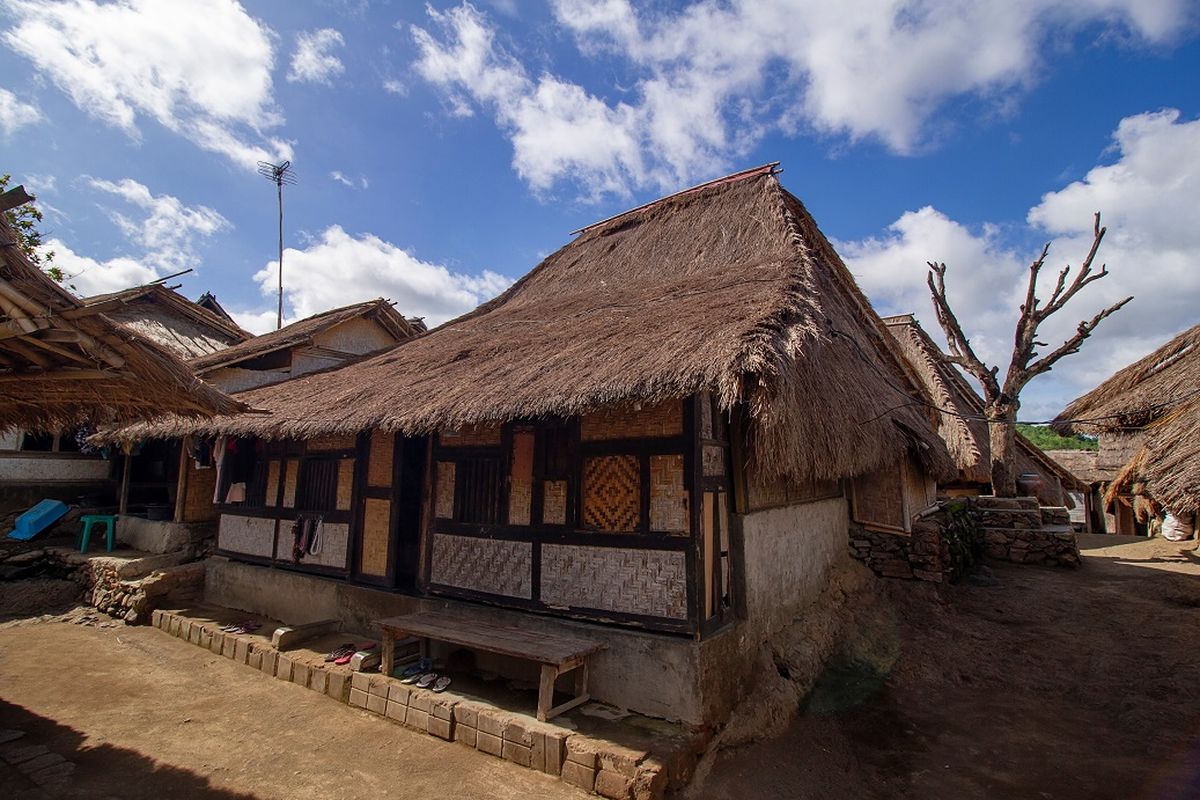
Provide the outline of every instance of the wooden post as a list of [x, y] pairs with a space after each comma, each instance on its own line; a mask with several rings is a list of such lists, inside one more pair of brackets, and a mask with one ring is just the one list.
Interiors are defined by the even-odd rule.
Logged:
[[126, 443], [122, 448], [124, 454], [124, 458], [122, 474], [122, 480], [120, 489], [118, 515], [123, 518], [126, 515], [131, 471], [132, 449], [132, 445]]
[[191, 436], [185, 436], [180, 441], [179, 474], [177, 479], [176, 496], [173, 522], [180, 523], [185, 522], [186, 508], [186, 502], [189, 467], [189, 459], [188, 455]]

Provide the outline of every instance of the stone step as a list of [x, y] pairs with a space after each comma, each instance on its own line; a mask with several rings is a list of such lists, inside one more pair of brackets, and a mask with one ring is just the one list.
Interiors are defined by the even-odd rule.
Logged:
[[981, 509], [1004, 509], [1009, 510], [1022, 509], [1038, 511], [1039, 501], [1034, 497], [1024, 497], [1004, 498], [984, 495], [974, 498], [977, 507]]
[[1037, 529], [1041, 527], [1043, 522], [1041, 512], [1035, 509], [980, 509], [977, 513], [977, 519], [981, 527], [1005, 528]]
[[1042, 506], [1040, 511], [1043, 524], [1053, 524], [1057, 525], [1070, 523], [1070, 511], [1064, 506], [1052, 507]]

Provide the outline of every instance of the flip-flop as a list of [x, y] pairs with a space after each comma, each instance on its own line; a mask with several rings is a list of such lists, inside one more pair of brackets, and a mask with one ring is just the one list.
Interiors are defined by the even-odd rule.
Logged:
[[447, 676], [442, 676], [434, 683], [432, 690], [436, 693], [440, 693], [445, 691], [449, 686], [452, 680]]
[[428, 688], [438, 679], [438, 675], [432, 672], [428, 672], [420, 676], [420, 677], [416, 684], [418, 688]]
[[331, 650], [325, 657], [325, 662], [332, 662], [348, 652], [353, 652], [353, 643], [344, 643]]
[[344, 665], [349, 663], [352, 659], [356, 651], [352, 650], [348, 650], [334, 659], [333, 663], [336, 665]]

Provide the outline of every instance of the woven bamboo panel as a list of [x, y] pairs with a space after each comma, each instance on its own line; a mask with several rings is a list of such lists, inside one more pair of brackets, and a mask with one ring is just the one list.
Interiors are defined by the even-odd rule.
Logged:
[[908, 460], [903, 471], [904, 486], [909, 512], [914, 515], [932, 505], [936, 500], [936, 485], [914, 461]]
[[704, 476], [717, 477], [725, 475], [725, 448], [718, 445], [704, 445], [702, 452], [702, 467]]
[[342, 435], [340, 436], [322, 436], [307, 440], [306, 444], [308, 451], [319, 451], [338, 450], [355, 449], [357, 443], [355, 435]]
[[354, 486], [354, 471], [355, 461], [351, 458], [339, 459], [338, 466], [337, 485], [336, 506], [337, 510], [347, 510], [351, 509]]
[[689, 531], [688, 496], [684, 480], [683, 455], [661, 455], [650, 457], [650, 528], [654, 531], [683, 535], [687, 535]]
[[220, 519], [218, 533], [218, 548], [231, 552], [269, 558], [272, 554], [275, 535], [275, 519], [239, 516], [223, 514]]
[[435, 500], [435, 517], [443, 519], [452, 519], [454, 511], [454, 497], [456, 464], [452, 462], [437, 462]]
[[706, 392], [699, 395], [700, 417], [700, 437], [704, 439], [710, 439], [714, 438], [714, 433], [711, 396]]
[[271, 460], [268, 464], [268, 471], [265, 492], [265, 505], [269, 507], [273, 507], [277, 505], [280, 474], [282, 462], [278, 460]]
[[186, 465], [188, 470], [183, 508], [182, 522], [215, 521], [220, 514], [212, 501], [215, 492], [216, 472], [215, 468], [196, 469], [192, 460], [187, 460]]
[[437, 584], [504, 596], [528, 599], [532, 596], [532, 543], [437, 534], [433, 543], [431, 581]]
[[390, 562], [390, 519], [391, 505], [390, 501], [376, 498], [365, 499], [359, 570], [364, 574], [375, 576], [385, 576]]
[[530, 525], [533, 479], [534, 434], [530, 432], [515, 432], [512, 438], [512, 458], [510, 478], [508, 523], [515, 525]]
[[283, 506], [291, 509], [295, 504], [300, 462], [296, 459], [291, 459], [286, 462], [286, 470], [284, 478], [284, 483]]
[[640, 519], [640, 468], [638, 458], [630, 455], [591, 457], [585, 460], [583, 468], [583, 487], [582, 520], [584, 528], [609, 532], [629, 532], [638, 530]]
[[748, 472], [746, 485], [748, 506], [751, 511], [805, 503], [842, 496], [843, 493], [839, 482], [835, 480], [825, 480], [791, 481], [782, 479], [764, 480], [756, 472]]
[[562, 525], [566, 524], [567, 502], [567, 481], [563, 480], [554, 481], [548, 480], [543, 482], [543, 509], [542, 520], [544, 524]]
[[439, 443], [444, 447], [465, 446], [488, 446], [501, 444], [501, 429], [499, 425], [470, 425], [454, 430], [444, 429], [439, 432]]
[[544, 544], [542, 548], [541, 599], [551, 606], [593, 609], [675, 619], [687, 618], [686, 558], [683, 552]]
[[893, 467], [883, 469], [857, 479], [855, 483], [854, 496], [855, 519], [862, 523], [875, 524], [900, 529], [907, 529], [907, 523], [904, 512], [904, 486], [901, 466], [898, 464]]
[[683, 429], [682, 400], [669, 400], [655, 405], [642, 405], [640, 410], [633, 406], [622, 406], [604, 409], [584, 415], [581, 419], [581, 439], [587, 441], [633, 438], [652, 438], [681, 435]]
[[393, 466], [394, 434], [375, 431], [371, 434], [367, 479], [368, 485], [374, 487], [388, 487], [392, 486]]
[[[349, 525], [345, 523], [336, 523], [322, 522], [319, 531], [319, 541], [316, 553], [306, 554], [298, 563], [302, 565], [328, 567], [340, 569], [348, 569], [349, 547]], [[292, 556], [294, 544], [291, 521], [281, 520], [279, 525], [276, 561], [283, 563], [294, 563]]]

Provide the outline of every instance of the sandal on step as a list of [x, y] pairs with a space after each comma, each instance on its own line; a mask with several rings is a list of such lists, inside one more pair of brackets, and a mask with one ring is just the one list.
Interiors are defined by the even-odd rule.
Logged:
[[416, 683], [418, 688], [428, 688], [438, 679], [438, 675], [432, 672], [428, 672], [420, 676]]
[[449, 686], [451, 682], [450, 676], [441, 676], [433, 685], [432, 690], [436, 693], [444, 692]]
[[344, 643], [331, 650], [325, 657], [325, 662], [332, 662], [343, 655], [348, 651], [353, 651], [353, 643]]

